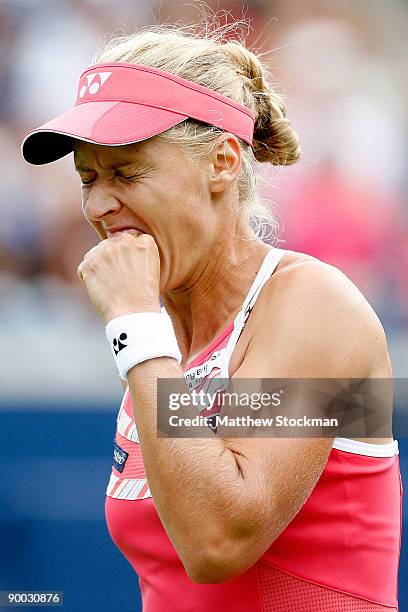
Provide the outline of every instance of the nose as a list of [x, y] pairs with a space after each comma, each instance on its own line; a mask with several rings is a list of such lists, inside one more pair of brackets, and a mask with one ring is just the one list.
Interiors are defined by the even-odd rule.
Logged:
[[120, 201], [113, 192], [109, 185], [99, 177], [90, 188], [83, 188], [82, 195], [82, 206], [84, 214], [90, 222], [100, 222], [108, 216], [117, 212], [123, 207]]

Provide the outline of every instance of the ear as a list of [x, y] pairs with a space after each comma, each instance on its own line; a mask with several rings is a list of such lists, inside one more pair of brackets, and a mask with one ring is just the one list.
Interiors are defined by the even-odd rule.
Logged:
[[210, 191], [214, 193], [221, 192], [230, 186], [237, 178], [241, 169], [241, 148], [238, 140], [233, 134], [226, 133], [221, 138], [211, 152], [211, 160], [212, 172], [210, 178]]

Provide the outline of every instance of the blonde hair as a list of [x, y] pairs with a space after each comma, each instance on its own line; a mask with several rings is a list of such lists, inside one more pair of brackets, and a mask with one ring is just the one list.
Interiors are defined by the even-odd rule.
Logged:
[[[239, 139], [242, 151], [242, 166], [238, 181], [238, 202], [245, 210], [247, 220], [257, 237], [262, 240], [269, 238], [277, 239], [278, 224], [274, 217], [270, 207], [259, 195], [259, 178], [255, 170], [255, 161], [268, 162], [274, 165], [291, 165], [300, 158], [300, 148], [297, 135], [287, 117], [285, 104], [281, 96], [274, 92], [270, 86], [267, 68], [254, 53], [245, 47], [242, 39], [225, 40], [231, 31], [236, 31], [243, 21], [225, 26], [214, 25], [211, 29], [206, 22], [204, 32], [201, 24], [184, 26], [164, 24], [146, 27], [133, 34], [112, 38], [94, 58], [95, 64], [113, 61], [131, 62], [160, 69], [194, 82], [220, 93], [248, 107], [256, 116], [252, 147]], [[157, 137], [182, 147], [194, 157], [208, 154], [222, 132], [219, 128], [189, 119], [163, 133]], [[266, 230], [269, 225], [271, 230], [267, 236]]]

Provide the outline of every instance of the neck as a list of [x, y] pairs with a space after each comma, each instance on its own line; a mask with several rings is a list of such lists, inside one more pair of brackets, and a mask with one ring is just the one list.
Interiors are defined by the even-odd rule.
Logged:
[[253, 232], [249, 228], [240, 234], [246, 239], [234, 238], [219, 244], [218, 248], [202, 260], [199, 269], [195, 271], [194, 279], [167, 293], [162, 295], [163, 304], [172, 321], [184, 364], [200, 354], [237, 315], [253, 282], [265, 256], [272, 247], [255, 238]]

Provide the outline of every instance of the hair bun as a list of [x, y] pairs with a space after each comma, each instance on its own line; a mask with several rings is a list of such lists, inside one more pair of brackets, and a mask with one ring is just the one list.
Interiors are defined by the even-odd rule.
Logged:
[[249, 96], [244, 96], [245, 102], [255, 113], [256, 117], [252, 147], [254, 152], [255, 159], [260, 162], [267, 162], [277, 165], [289, 165], [295, 163], [302, 156], [298, 136], [286, 114], [286, 108], [283, 98], [272, 90], [267, 80], [266, 70], [256, 55], [238, 42], [231, 41], [222, 45], [222, 50], [230, 59], [237, 69], [237, 74], [241, 76]]

